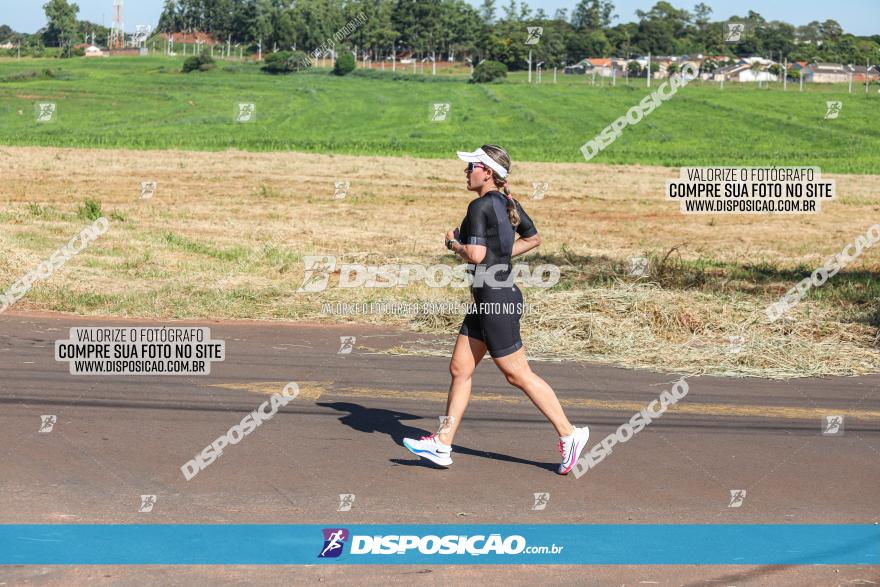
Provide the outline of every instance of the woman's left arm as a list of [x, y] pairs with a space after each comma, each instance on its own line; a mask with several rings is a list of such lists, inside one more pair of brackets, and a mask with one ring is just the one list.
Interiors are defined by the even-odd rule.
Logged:
[[532, 236], [519, 238], [514, 242], [512, 250], [512, 257], [520, 255], [540, 246], [542, 242], [540, 235], [536, 233]]
[[532, 220], [518, 202], [515, 203], [520, 218], [520, 222], [516, 228], [516, 232], [521, 237], [513, 243], [511, 256], [514, 257], [520, 255], [541, 245], [542, 240]]

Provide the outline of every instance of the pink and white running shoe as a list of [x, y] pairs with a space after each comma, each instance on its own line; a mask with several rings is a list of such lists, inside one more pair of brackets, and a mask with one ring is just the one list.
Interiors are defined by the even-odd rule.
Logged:
[[437, 438], [435, 434], [427, 436], [423, 436], [418, 440], [408, 438], [404, 438], [403, 443], [405, 447], [413, 453], [420, 457], [428, 459], [438, 465], [446, 467], [452, 464], [451, 453], [451, 446], [442, 444]]
[[582, 428], [575, 428], [573, 433], [566, 437], [560, 437], [558, 445], [558, 449], [563, 458], [561, 463], [558, 468], [558, 473], [562, 475], [568, 474], [575, 464], [581, 453], [586, 446], [589, 436], [589, 428], [585, 426]]

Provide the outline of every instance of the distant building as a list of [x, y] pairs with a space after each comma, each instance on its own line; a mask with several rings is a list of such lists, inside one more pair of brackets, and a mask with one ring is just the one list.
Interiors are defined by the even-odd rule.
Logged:
[[586, 58], [576, 63], [564, 67], [563, 74], [589, 74], [607, 78], [613, 77], [622, 78], [627, 75], [627, 67], [630, 60], [622, 58]]
[[192, 32], [159, 33], [159, 38], [165, 41], [172, 39], [177, 44], [183, 43], [186, 44], [192, 44], [199, 43], [209, 45], [225, 44], [223, 41], [215, 39], [211, 34], [203, 32], [196, 31]]
[[596, 75], [603, 77], [611, 77], [614, 66], [611, 58], [588, 58], [587, 60], [592, 66], [592, 70], [596, 71]]
[[691, 57], [683, 57], [680, 62], [678, 68], [679, 72], [683, 71], [686, 66], [690, 66], [697, 72], [701, 71], [703, 62], [706, 60], [701, 57], [703, 56], [697, 56]]
[[84, 49], [85, 57], [105, 57], [106, 55], [104, 51], [98, 47], [93, 45], [90, 45]]
[[10, 42], [5, 42], [7, 43], [0, 44], [0, 49], [12, 49], [16, 47], [16, 45], [15, 45]]
[[581, 75], [592, 69], [592, 65], [585, 59], [573, 65], [569, 65], [564, 67], [563, 72], [565, 74], [577, 74]]
[[878, 70], [878, 66], [867, 67], [862, 65], [848, 65], [847, 68], [852, 75], [854, 81], [864, 82], [865, 81], [878, 81], [880, 78], [880, 70]]
[[720, 68], [713, 73], [712, 78], [715, 81], [758, 82], [778, 81], [778, 76], [769, 71], [769, 67], [774, 64], [772, 61], [760, 58], [751, 58], [751, 63], [743, 59], [738, 63]]
[[678, 68], [678, 57], [674, 56], [657, 56], [651, 58], [651, 63], [658, 65], [658, 71], [653, 73], [653, 78], [656, 79], [669, 77], [669, 66], [675, 64]]
[[819, 83], [843, 83], [848, 81], [851, 72], [843, 65], [834, 63], [811, 63], [801, 70], [801, 74], [806, 82]]

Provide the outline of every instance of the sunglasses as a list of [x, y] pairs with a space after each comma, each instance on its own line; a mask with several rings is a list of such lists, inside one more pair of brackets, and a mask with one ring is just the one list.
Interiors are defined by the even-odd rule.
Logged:
[[484, 164], [480, 163], [469, 162], [466, 169], [466, 172], [470, 173], [471, 172], [476, 168], [478, 167], [486, 169], [488, 169]]

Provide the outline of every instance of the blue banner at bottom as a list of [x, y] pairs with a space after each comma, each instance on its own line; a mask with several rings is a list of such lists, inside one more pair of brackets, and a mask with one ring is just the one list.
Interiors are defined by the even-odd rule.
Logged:
[[0, 525], [0, 564], [336, 564], [741, 564], [745, 565], [864, 564], [880, 564], [880, 525], [425, 525], [186, 525], [180, 524], [84, 525]]

